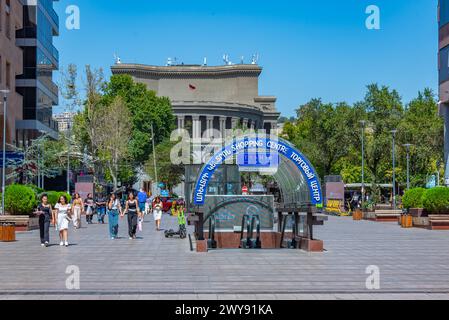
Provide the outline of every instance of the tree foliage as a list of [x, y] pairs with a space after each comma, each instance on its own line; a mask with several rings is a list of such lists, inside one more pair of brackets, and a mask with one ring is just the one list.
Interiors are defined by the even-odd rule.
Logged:
[[174, 126], [174, 117], [171, 107], [170, 101], [166, 98], [157, 97], [155, 92], [148, 90], [144, 84], [135, 83], [130, 75], [113, 75], [109, 81], [104, 81], [102, 70], [94, 70], [87, 66], [85, 72], [86, 76], [85, 83], [86, 99], [84, 103], [84, 110], [75, 117], [73, 131], [77, 144], [83, 149], [88, 150], [92, 160], [92, 166], [96, 175], [102, 174], [117, 187], [119, 181], [126, 183], [134, 181], [138, 171], [148, 159], [152, 150], [151, 127], [153, 124], [157, 144], [161, 142], [164, 138], [169, 136]]
[[130, 113], [132, 127], [129, 145], [129, 153], [134, 162], [140, 164], [145, 162], [149, 157], [152, 152], [152, 147], [151, 126], [153, 125], [156, 145], [162, 142], [165, 138], [170, 136], [171, 132], [174, 128], [175, 118], [172, 111], [170, 102], [168, 98], [161, 97], [157, 97], [155, 92], [148, 90], [144, 84], [134, 82], [131, 76], [127, 75], [114, 75], [106, 85], [105, 92], [103, 99], [103, 104], [109, 104], [115, 97], [120, 96], [128, 108]]
[[[167, 138], [158, 145], [155, 149], [157, 168], [157, 174], [159, 182], [163, 182], [167, 187], [167, 189], [171, 191], [173, 187], [181, 183], [184, 172], [184, 165], [176, 165], [172, 163], [171, 158], [171, 152], [176, 143], [175, 142], [171, 142], [169, 138]], [[151, 154], [149, 159], [146, 163], [144, 169], [150, 176], [155, 177], [154, 162], [153, 154]]]
[[410, 173], [412, 186], [424, 186], [427, 176], [434, 173], [440, 169], [443, 157], [443, 121], [438, 117], [437, 102], [434, 94], [429, 88], [419, 92], [417, 97], [405, 106], [398, 92], [387, 87], [373, 84], [367, 86], [367, 92], [363, 100], [355, 103], [351, 106], [346, 103], [331, 104], [322, 102], [321, 99], [314, 99], [298, 108], [296, 120], [285, 123], [283, 135], [295, 144], [311, 161], [315, 166], [321, 176], [337, 174], [341, 175], [346, 183], [361, 183], [361, 144], [362, 130], [361, 119], [366, 121], [364, 133], [365, 139], [365, 182], [380, 183], [391, 183], [393, 173], [392, 168], [392, 130], [397, 128], [396, 143], [396, 171], [397, 181], [403, 185], [406, 183], [407, 151], [405, 144], [412, 144], [410, 151]]

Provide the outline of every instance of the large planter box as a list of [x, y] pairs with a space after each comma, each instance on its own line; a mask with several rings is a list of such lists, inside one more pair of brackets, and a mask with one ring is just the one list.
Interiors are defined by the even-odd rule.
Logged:
[[376, 220], [376, 216], [375, 212], [363, 212], [363, 219], [368, 220], [374, 221]]
[[428, 215], [427, 211], [425, 209], [421, 208], [411, 208], [410, 207], [409, 212], [412, 217], [427, 217]]
[[413, 217], [413, 225], [414, 227], [423, 228], [429, 228], [430, 226], [430, 222], [428, 217]]
[[39, 229], [39, 218], [37, 217], [23, 216], [13, 216], [8, 215], [4, 216], [0, 216], [0, 223], [3, 222], [7, 222], [14, 223], [16, 228], [16, 231], [30, 231]]

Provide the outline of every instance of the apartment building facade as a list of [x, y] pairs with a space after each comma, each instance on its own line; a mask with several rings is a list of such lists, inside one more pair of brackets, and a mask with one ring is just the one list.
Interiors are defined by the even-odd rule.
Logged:
[[54, 0], [22, 0], [23, 4], [23, 28], [17, 31], [17, 45], [23, 49], [23, 73], [16, 80], [17, 90], [23, 97], [23, 119], [16, 123], [17, 133], [17, 138], [20, 143], [28, 144], [37, 137], [43, 134], [47, 134], [53, 138], [57, 138], [58, 132], [57, 123], [53, 120], [52, 113], [53, 106], [58, 105], [58, 88], [53, 80], [53, 72], [59, 68], [59, 55], [58, 51], [53, 44], [53, 38], [59, 35], [59, 19], [53, 7]]
[[[23, 12], [21, 0], [0, 0], [0, 90], [6, 90], [10, 92], [6, 94], [7, 99], [6, 124], [6, 143], [16, 145], [16, 122], [21, 120], [23, 116], [22, 109], [23, 98], [16, 90], [16, 76], [20, 76], [23, 71], [23, 53], [21, 48], [17, 47], [16, 42], [16, 31], [22, 29], [23, 25]], [[1, 142], [3, 139], [3, 122], [4, 124], [3, 104], [4, 94], [0, 94], [1, 103], [0, 112], [0, 132]]]
[[444, 150], [445, 156], [445, 184], [449, 186], [449, 0], [439, 0], [438, 11], [439, 39], [439, 53], [438, 58], [439, 80], [439, 98], [440, 102], [439, 109], [440, 115], [444, 118], [445, 122], [444, 134], [445, 142]]

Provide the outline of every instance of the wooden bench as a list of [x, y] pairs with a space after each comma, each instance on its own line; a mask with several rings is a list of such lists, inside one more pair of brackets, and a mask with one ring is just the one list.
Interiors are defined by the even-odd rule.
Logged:
[[449, 230], [449, 215], [429, 215], [430, 229], [433, 230]]
[[375, 218], [375, 221], [380, 222], [398, 222], [402, 214], [402, 210], [376, 210], [374, 214]]
[[343, 200], [335, 199], [328, 199], [325, 211], [329, 213], [333, 213], [338, 215], [339, 216], [349, 216], [349, 212], [348, 214], [344, 209], [344, 204]]

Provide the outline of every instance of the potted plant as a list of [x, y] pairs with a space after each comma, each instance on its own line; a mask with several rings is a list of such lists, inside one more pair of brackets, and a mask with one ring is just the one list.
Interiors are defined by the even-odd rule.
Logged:
[[422, 199], [424, 208], [430, 213], [435, 214], [449, 214], [449, 188], [443, 187], [437, 187], [432, 189], [427, 190], [423, 195]]
[[[402, 198], [402, 203], [404, 208], [407, 209], [407, 213], [401, 216], [400, 224], [404, 228], [411, 228], [414, 224], [418, 226], [423, 224], [420, 218], [423, 214], [424, 210], [423, 201], [423, 195], [427, 190], [423, 188], [414, 188], [406, 191]], [[426, 223], [424, 221], [424, 226]]]
[[402, 199], [403, 206], [408, 210], [409, 214], [413, 217], [420, 217], [424, 216], [424, 213], [423, 196], [426, 191], [426, 189], [422, 188], [414, 188], [406, 191]]
[[7, 187], [5, 193], [5, 210], [7, 214], [0, 217], [0, 223], [3, 222], [12, 223], [16, 226], [16, 230], [27, 231], [33, 230], [38, 228], [38, 218], [34, 216], [33, 211], [37, 204], [37, 196], [34, 190], [27, 186], [15, 184]]

